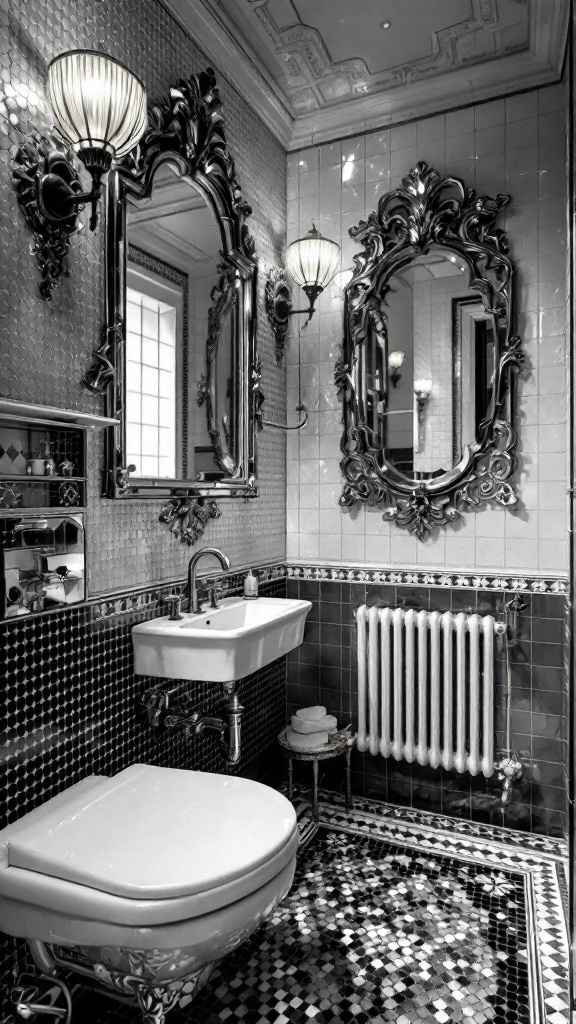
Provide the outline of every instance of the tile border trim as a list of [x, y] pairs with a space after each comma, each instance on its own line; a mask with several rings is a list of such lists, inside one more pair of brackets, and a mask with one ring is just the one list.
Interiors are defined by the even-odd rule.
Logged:
[[507, 574], [478, 573], [464, 570], [405, 570], [388, 567], [379, 567], [367, 565], [359, 566], [340, 564], [304, 563], [289, 561], [287, 565], [287, 578], [315, 581], [334, 581], [338, 582], [425, 586], [443, 588], [458, 588], [478, 590], [512, 591], [564, 595], [569, 594], [569, 584], [567, 579], [561, 577], [545, 576], [519, 576]]
[[[501, 826], [478, 822], [430, 811], [407, 807], [354, 795], [354, 815], [376, 819], [379, 824], [396, 822], [404, 826], [422, 829], [443, 835], [450, 834], [454, 838], [459, 836], [466, 840], [506, 847], [509, 853], [513, 847], [524, 851], [527, 855], [531, 853], [565, 864], [568, 858], [568, 846], [565, 840], [549, 836], [521, 831], [508, 826]], [[321, 789], [319, 794], [321, 807], [329, 814], [345, 814], [345, 802], [342, 794], [329, 790]]]
[[[447, 572], [440, 570], [401, 570], [389, 567], [357, 566], [342, 564], [303, 563], [291, 561], [280, 561], [235, 567], [228, 573], [209, 572], [203, 575], [225, 580], [230, 593], [240, 590], [246, 571], [251, 568], [257, 571], [260, 584], [264, 585], [280, 579], [297, 579], [315, 582], [330, 581], [363, 584], [382, 584], [480, 590], [508, 591], [565, 596], [569, 595], [569, 582], [561, 577], [519, 576], [469, 573], [464, 570], [454, 570]], [[72, 608], [88, 607], [93, 609], [93, 620], [106, 619], [116, 615], [139, 612], [155, 604], [169, 591], [176, 591], [185, 595], [187, 585], [184, 576], [160, 580], [90, 596], [87, 600], [57, 609], [44, 610], [27, 616], [26, 620], [50, 614], [61, 614]], [[0, 620], [5, 625], [15, 620], [9, 618]]]

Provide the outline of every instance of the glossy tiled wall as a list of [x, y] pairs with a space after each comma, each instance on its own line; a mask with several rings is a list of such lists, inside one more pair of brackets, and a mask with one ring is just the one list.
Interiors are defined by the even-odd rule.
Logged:
[[[523, 780], [514, 786], [510, 808], [503, 820], [500, 802], [502, 784], [495, 775], [489, 779], [451, 772], [365, 754], [353, 753], [353, 792], [399, 804], [549, 835], [566, 836], [568, 816], [568, 695], [565, 650], [568, 601], [561, 594], [523, 594], [517, 641], [511, 648], [511, 713], [512, 747], [520, 755], [524, 768]], [[358, 583], [288, 578], [287, 595], [313, 601], [302, 646], [288, 656], [288, 715], [303, 706], [321, 704], [344, 725], [350, 722], [356, 727], [357, 697], [356, 630], [353, 611], [362, 603], [397, 606], [402, 602], [418, 609], [501, 615], [516, 592], [418, 586]], [[496, 751], [501, 754], [505, 748], [505, 667], [500, 654], [496, 672]], [[333, 789], [341, 786], [341, 770], [325, 763], [322, 768], [324, 784]]]
[[[76, 47], [98, 48], [122, 60], [145, 80], [151, 101], [162, 99], [177, 80], [207, 66], [207, 60], [157, 0], [34, 0], [12, 0], [0, 9], [0, 48], [3, 66], [0, 88], [0, 176], [2, 275], [0, 286], [0, 313], [3, 342], [0, 366], [0, 394], [10, 398], [102, 413], [101, 401], [83, 394], [78, 383], [90, 363], [91, 350], [99, 344], [103, 318], [104, 259], [102, 223], [93, 235], [86, 228], [72, 240], [69, 276], [49, 304], [38, 296], [36, 263], [30, 252], [31, 236], [17, 205], [11, 182], [14, 149], [34, 130], [44, 130], [50, 122], [44, 89], [46, 66], [55, 54]], [[89, 538], [89, 587], [91, 593], [181, 575], [189, 552], [157, 524], [159, 501], [110, 502], [100, 499], [103, 463], [100, 437], [90, 443]], [[283, 149], [217, 70], [229, 143], [244, 196], [255, 210], [250, 223], [261, 264], [260, 301], [266, 268], [279, 260], [284, 242], [286, 197], [286, 164]], [[249, 504], [239, 501], [222, 501], [222, 518], [209, 524], [204, 539], [223, 547], [236, 565], [283, 556], [285, 542], [284, 439], [278, 432], [263, 432], [259, 437], [260, 499]], [[284, 418], [284, 376], [275, 364], [273, 340], [260, 302], [258, 341], [263, 364], [263, 385], [269, 419]]]
[[[396, 566], [437, 566], [503, 572], [566, 572], [568, 565], [566, 532], [567, 444], [566, 323], [566, 186], [565, 153], [566, 89], [557, 85], [305, 150], [288, 157], [288, 240], [308, 231], [312, 218], [323, 233], [342, 244], [342, 271], [352, 270], [352, 255], [360, 250], [347, 231], [377, 207], [379, 195], [400, 185], [401, 179], [419, 159], [426, 161], [440, 173], [457, 175], [481, 194], [509, 193], [513, 199], [500, 224], [507, 230], [517, 272], [518, 326], [527, 359], [527, 371], [519, 383], [519, 505], [516, 511], [486, 508], [422, 542], [382, 520], [378, 510], [361, 508], [351, 514], [338, 508], [341, 411], [332, 379], [342, 332], [342, 293], [337, 280], [320, 298], [318, 313], [301, 338], [303, 397], [311, 412], [308, 428], [288, 440], [288, 557]], [[297, 342], [293, 338], [288, 354], [288, 405], [292, 408], [297, 392]]]

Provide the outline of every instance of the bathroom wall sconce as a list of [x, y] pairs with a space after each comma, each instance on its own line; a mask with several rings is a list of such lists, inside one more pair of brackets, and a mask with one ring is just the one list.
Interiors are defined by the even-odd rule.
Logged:
[[[56, 127], [61, 137], [44, 138], [38, 134], [20, 147], [16, 156], [17, 167], [13, 176], [19, 203], [36, 236], [34, 251], [38, 257], [43, 277], [40, 291], [43, 298], [50, 298], [56, 281], [64, 272], [70, 236], [76, 230], [78, 214], [85, 204], [91, 204], [90, 230], [97, 226], [97, 206], [102, 192], [102, 178], [109, 170], [113, 161], [121, 159], [135, 147], [147, 127], [147, 106], [145, 85], [119, 61], [100, 52], [88, 50], [73, 50], [56, 56], [48, 65], [47, 88]], [[75, 154], [91, 175], [92, 189], [83, 191], [74, 162]]]
[[[265, 305], [268, 318], [275, 336], [277, 365], [282, 365], [289, 319], [294, 314], [308, 314], [304, 327], [309, 323], [314, 313], [316, 300], [335, 274], [340, 252], [340, 246], [320, 233], [313, 223], [309, 232], [289, 245], [286, 254], [286, 271], [272, 269], [265, 286]], [[307, 309], [294, 309], [286, 277], [286, 272], [303, 288], [310, 303]]]
[[401, 374], [398, 372], [404, 361], [405, 353], [401, 350], [396, 350], [389, 353], [388, 364], [391, 370], [390, 379], [393, 387], [396, 388], [398, 383], [401, 378]]

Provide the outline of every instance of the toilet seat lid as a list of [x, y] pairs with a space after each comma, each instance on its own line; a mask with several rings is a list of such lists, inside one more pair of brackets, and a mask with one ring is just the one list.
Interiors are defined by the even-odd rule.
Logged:
[[93, 789], [63, 803], [62, 796], [51, 814], [49, 801], [32, 823], [13, 826], [7, 843], [9, 864], [124, 897], [139, 899], [164, 899], [204, 892], [239, 878], [263, 865], [289, 844], [297, 828], [294, 807], [279, 792], [254, 781], [215, 774], [135, 764]]

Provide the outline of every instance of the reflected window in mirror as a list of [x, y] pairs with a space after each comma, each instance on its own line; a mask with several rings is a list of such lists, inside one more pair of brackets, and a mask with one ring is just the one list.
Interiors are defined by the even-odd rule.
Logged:
[[[210, 332], [210, 312], [220, 277], [221, 237], [215, 215], [206, 198], [167, 161], [156, 169], [151, 196], [144, 201], [134, 199], [127, 204], [126, 231], [128, 243], [126, 290], [127, 361], [126, 366], [126, 445], [128, 462], [136, 466], [133, 478], [205, 480], [222, 478], [222, 470], [216, 461], [213, 442], [209, 433], [205, 403], [197, 398], [206, 379], [207, 346]], [[230, 402], [232, 348], [229, 329], [220, 340], [213, 357], [216, 364], [214, 399], [220, 408]], [[230, 441], [230, 417], [222, 407], [219, 424], [226, 446]], [[135, 356], [140, 352], [140, 362], [132, 358], [132, 345]]]
[[[183, 379], [182, 367], [186, 340], [183, 333], [184, 288], [164, 281], [156, 274], [137, 266], [132, 260], [137, 256], [131, 248], [127, 267], [126, 338], [126, 446], [128, 462], [135, 465], [134, 475], [138, 478], [174, 478], [182, 473], [185, 454], [183, 449], [184, 429], [180, 392], [176, 382]], [[186, 280], [183, 287], [187, 287], [187, 275], [181, 275]]]

